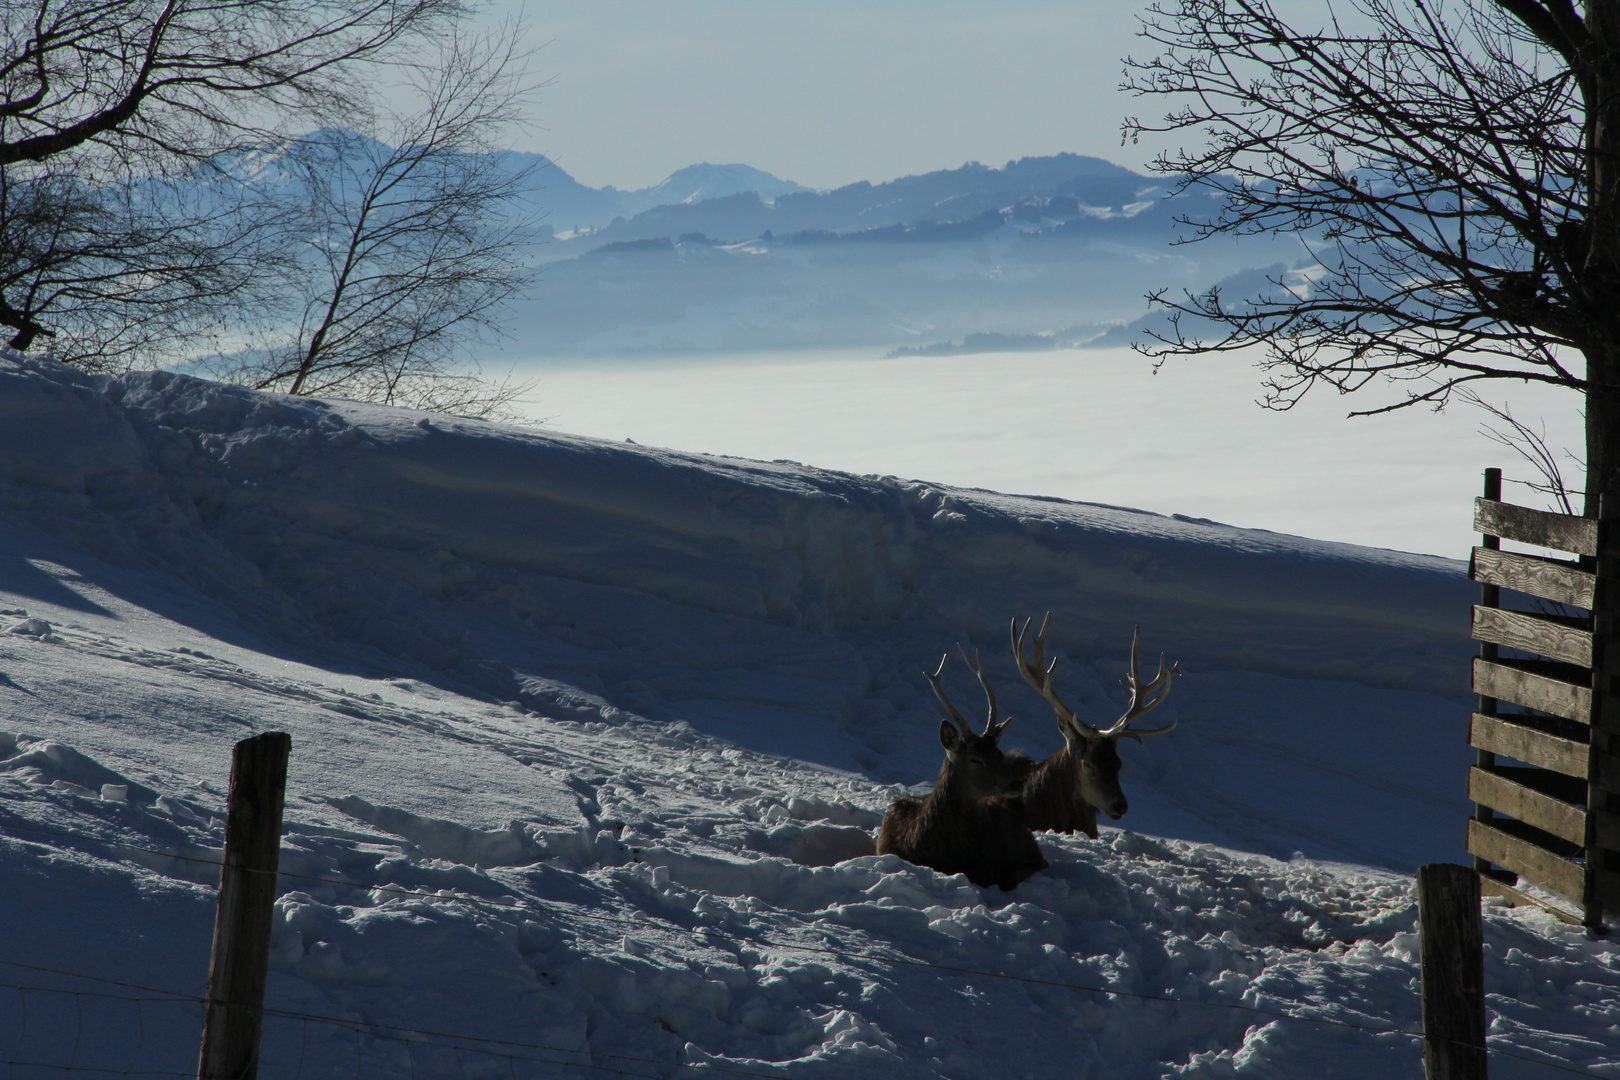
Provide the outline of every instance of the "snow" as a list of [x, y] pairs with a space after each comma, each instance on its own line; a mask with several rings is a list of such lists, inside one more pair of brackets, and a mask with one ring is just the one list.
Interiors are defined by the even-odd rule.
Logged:
[[[231, 744], [261, 730], [289, 731], [293, 746], [261, 1075], [268, 1077], [742, 1075], [826, 1077], [1253, 1077], [1418, 1075], [1414, 866], [1463, 859], [1468, 584], [1460, 562], [1163, 516], [1138, 510], [672, 450], [341, 402], [285, 399], [165, 373], [93, 378], [41, 360], [0, 359], [0, 761], [0, 1054], [12, 1076], [62, 1076], [99, 1070], [194, 1074]], [[1050, 713], [1007, 664], [1007, 620], [1051, 609], [1061, 688], [1084, 717], [1112, 718], [1131, 626], [1188, 672], [1159, 714], [1181, 721], [1171, 735], [1121, 747], [1130, 814], [1097, 840], [1042, 834], [1048, 868], [1007, 893], [870, 853], [884, 806], [938, 769], [937, 714], [921, 670], [957, 642], [981, 649], [1014, 720], [1007, 739], [1041, 755], [1058, 745]], [[1620, 1075], [1620, 949], [1537, 912], [1487, 905], [1487, 982], [1494, 1076]], [[946, 684], [965, 711], [978, 691], [958, 664]]]
[[[1487, 466], [1503, 467], [1510, 478], [1535, 479], [1521, 459], [1480, 432], [1489, 415], [1458, 401], [1441, 414], [1422, 407], [1382, 416], [1347, 419], [1346, 413], [1387, 403], [1392, 397], [1376, 385], [1348, 398], [1321, 387], [1288, 412], [1269, 412], [1256, 405], [1263, 383], [1255, 351], [1168, 362], [1155, 374], [1152, 362], [1125, 347], [878, 359], [876, 348], [663, 359], [517, 360], [515, 374], [534, 381], [524, 411], [570, 432], [770, 460], [784, 458], [861, 473], [878, 472], [986, 488], [1124, 505], [1351, 543], [1465, 558], [1472, 543], [1470, 506]], [[1579, 397], [1567, 391], [1519, 385], [1481, 393], [1546, 434], [1553, 451], [1584, 446]], [[1543, 497], [1510, 484], [1512, 500], [1541, 507]], [[1579, 489], [1580, 471], [1563, 461], [1568, 480]]]

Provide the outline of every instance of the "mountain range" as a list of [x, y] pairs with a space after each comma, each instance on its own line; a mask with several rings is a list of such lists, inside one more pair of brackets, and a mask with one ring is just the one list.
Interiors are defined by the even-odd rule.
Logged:
[[1097, 158], [1068, 154], [1018, 159], [998, 168], [975, 163], [875, 184], [863, 180], [836, 189], [816, 191], [747, 166], [699, 164], [679, 170], [655, 186], [630, 191], [583, 186], [550, 160], [533, 155], [505, 154], [513, 168], [533, 168], [531, 184], [524, 194], [525, 209], [555, 236], [564, 237], [566, 255], [607, 243], [702, 234], [703, 239], [726, 243], [772, 235], [819, 243], [832, 239], [971, 239], [991, 232], [1008, 220], [1027, 226], [1080, 228], [1124, 233], [1141, 231], [1141, 223], [1127, 225], [1170, 193], [1170, 185]]
[[[1066, 347], [1100, 339], [1147, 314], [1146, 293], [1163, 288], [1197, 291], [1236, 273], [1309, 255], [1296, 239], [1209, 240], [1189, 246], [1178, 243], [1215, 204], [1207, 191], [1181, 191], [1172, 178], [1151, 178], [1095, 157], [1067, 153], [988, 166], [976, 162], [876, 184], [864, 181], [818, 192], [742, 165], [695, 165], [637, 192], [585, 187], [543, 158], [523, 198], [523, 211], [537, 223], [527, 255], [535, 269], [535, 289], [511, 311], [511, 355], [536, 356], [667, 353], [872, 346], [892, 350], [996, 351], [1011, 336], [1025, 348]], [[514, 167], [536, 162], [511, 154]]]
[[[1016, 159], [996, 168], [976, 162], [878, 183], [863, 181], [818, 191], [746, 165], [701, 163], [678, 170], [656, 185], [637, 189], [586, 186], [545, 156], [502, 151], [497, 162], [521, 177], [512, 211], [523, 223], [518, 254], [532, 271], [532, 286], [503, 313], [511, 337], [479, 358], [493, 360], [869, 347], [875, 354], [1015, 351], [1119, 343], [1135, 334], [1154, 290], [1197, 292], [1255, 268], [1315, 262], [1298, 238], [1258, 237], [1180, 243], [1216, 205], [1206, 188], [1183, 188], [1175, 177], [1150, 177], [1096, 157], [1068, 153]], [[237, 169], [254, 184], [279, 183], [279, 156], [268, 154], [241, 161]]]
[[531, 170], [533, 181], [524, 193], [524, 209], [554, 233], [587, 232], [607, 226], [615, 219], [632, 217], [659, 206], [691, 204], [749, 192], [768, 199], [809, 189], [746, 165], [700, 163], [677, 170], [659, 183], [641, 189], [620, 189], [612, 185], [595, 188], [579, 183], [559, 165], [543, 155], [509, 152], [500, 156], [512, 171]]

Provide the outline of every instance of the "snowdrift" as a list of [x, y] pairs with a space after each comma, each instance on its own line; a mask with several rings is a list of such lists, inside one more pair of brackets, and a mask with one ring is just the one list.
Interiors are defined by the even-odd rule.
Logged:
[[[1420, 862], [1461, 858], [1469, 584], [1459, 563], [1100, 506], [668, 451], [341, 402], [291, 400], [164, 373], [93, 378], [42, 360], [0, 359], [0, 650], [0, 862], [9, 881], [0, 969], [0, 1039], [21, 1071], [194, 1069], [196, 1001], [204, 982], [229, 745], [256, 730], [289, 730], [294, 746], [265, 1055], [265, 1076], [692, 1075], [693, 1069], [789, 1076], [1415, 1075], [1416, 972], [1408, 872]], [[887, 800], [937, 769], [936, 715], [920, 670], [957, 642], [982, 651], [1016, 720], [1008, 736], [1038, 755], [1058, 745], [1048, 709], [1013, 677], [1007, 620], [1049, 610], [1063, 691], [1081, 713], [1112, 719], [1132, 625], [1188, 671], [1161, 712], [1182, 722], [1172, 736], [1122, 748], [1131, 815], [1098, 841], [1043, 835], [1050, 869], [1007, 895], [869, 853]], [[1497, 1075], [1544, 1075], [1529, 1058], [1620, 1070], [1612, 1006], [1620, 989], [1620, 953], [1528, 912], [1491, 918], [1490, 985]], [[959, 666], [949, 684], [966, 712], [978, 690]]]

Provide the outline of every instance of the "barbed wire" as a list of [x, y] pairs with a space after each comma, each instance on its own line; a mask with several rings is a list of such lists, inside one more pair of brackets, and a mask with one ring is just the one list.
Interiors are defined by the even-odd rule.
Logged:
[[124, 1076], [177, 1076], [195, 1080], [196, 1074], [195, 1070], [185, 1072], [170, 1070], [123, 1070], [88, 1066], [64, 1065], [48, 1062], [27, 1061], [16, 1059], [0, 1059], [0, 1065], [50, 1069], [68, 1073], [89, 1073]]
[[[601, 1070], [628, 1076], [649, 1076], [653, 1074], [631, 1073], [587, 1062], [530, 1056], [460, 1044], [477, 1043], [550, 1053], [592, 1057], [657, 1066], [702, 1069], [734, 1075], [780, 1080], [780, 1073], [766, 1073], [706, 1063], [697, 1064], [544, 1044], [343, 1018], [266, 1006], [262, 1011], [266, 1017], [321, 1023], [372, 1037], [407, 1043], [417, 1042], [408, 1035], [459, 1042], [435, 1042], [431, 1046], [507, 1058]], [[43, 986], [32, 986], [0, 981], [0, 988], [138, 1003], [149, 1002], [206, 1006], [208, 999], [159, 988], [108, 980], [83, 973], [26, 964], [0, 959], [0, 965], [97, 982], [106, 982], [163, 996], [143, 997]], [[68, 1071], [89, 1071], [127, 1074], [123, 1071], [45, 1063], [6, 1062], [0, 1059], [0, 1064], [32, 1064]], [[150, 1070], [151, 1075], [173, 1075], [165, 1070]], [[139, 1070], [128, 1070], [127, 1075], [147, 1075]]]
[[[1267, 1018], [1388, 1035], [1425, 1039], [1421, 1030], [1301, 1015], [1244, 1004], [1172, 997], [923, 961], [902, 955], [873, 955], [842, 949], [754, 938], [754, 943], [767, 947], [820, 954], [872, 964], [892, 964], [1047, 987], [1186, 1006], [1243, 1012]], [[504, 901], [470, 895], [418, 890], [277, 870], [274, 876], [442, 902], [454, 902], [503, 911], [543, 911], [583, 920], [643, 930], [648, 926], [644, 920], [589, 911], [538, 898]], [[46, 829], [5, 820], [0, 827], [117, 847], [152, 855], [218, 867], [223, 861], [146, 847], [70, 831]], [[1521, 1061], [1580, 1076], [1600, 1077], [1587, 1070], [1486, 1045], [1449, 1040], [1455, 1045]], [[34, 970], [200, 1001], [190, 995], [36, 966]], [[665, 920], [662, 925], [667, 931], [695, 938], [721, 934], [719, 927], [688, 928]], [[265, 1013], [345, 1026], [357, 1023], [323, 1016], [266, 1008]], [[406, 1028], [391, 1028], [398, 1031], [437, 1037], [479, 1040], [479, 1037]], [[551, 1052], [580, 1053], [566, 1048], [493, 1040], [488, 1041]], [[637, 1058], [625, 1059], [663, 1065], [680, 1064]], [[738, 1075], [779, 1077], [775, 1074], [742, 1072]], [[239, 867], [246, 872], [268, 874], [273, 872]], [[19, 967], [25, 966], [0, 958], [0, 964]], [[736, 1071], [707, 1065], [715, 1071]], [[727, 936], [734, 945], [746, 943]], [[389, 1025], [366, 1025], [386, 1029]]]

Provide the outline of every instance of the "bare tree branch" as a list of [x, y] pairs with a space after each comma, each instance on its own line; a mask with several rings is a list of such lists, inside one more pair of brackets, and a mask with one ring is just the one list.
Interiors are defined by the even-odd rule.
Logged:
[[1485, 425], [1480, 431], [1493, 441], [1515, 452], [1541, 477], [1541, 483], [1527, 482], [1530, 489], [1553, 496], [1558, 511], [1568, 514], [1576, 514], [1571, 498], [1574, 493], [1564, 479], [1561, 459], [1575, 460], [1566, 449], [1560, 455], [1547, 444], [1544, 426], [1538, 430], [1514, 416], [1508, 406], [1499, 406], [1486, 401], [1471, 390], [1466, 390], [1460, 396], [1497, 419], [1503, 427]]
[[218, 335], [227, 313], [244, 319], [254, 307], [248, 286], [273, 257], [265, 221], [221, 187], [150, 179], [95, 186], [48, 168], [21, 169], [0, 167], [0, 325], [11, 328], [9, 347], [25, 351], [41, 336], [50, 341], [56, 358], [94, 370], [118, 370], [131, 364], [175, 361]]
[[529, 284], [516, 246], [528, 222], [513, 219], [507, 208], [529, 173], [510, 169], [495, 153], [494, 135], [520, 119], [528, 90], [516, 33], [511, 31], [478, 38], [451, 35], [435, 55], [410, 69], [422, 108], [382, 113], [365, 125], [369, 131], [328, 128], [285, 145], [277, 162], [297, 246], [276, 288], [289, 304], [246, 351], [210, 365], [222, 377], [292, 394], [337, 396], [482, 415], [502, 414], [528, 387], [482, 381], [468, 346], [498, 332], [502, 305]]
[[1184, 219], [1189, 242], [1221, 234], [1294, 233], [1308, 254], [1293, 270], [1279, 270], [1253, 295], [1153, 295], [1172, 317], [1143, 350], [1157, 357], [1263, 346], [1267, 406], [1284, 410], [1317, 385], [1347, 393], [1384, 383], [1400, 393], [1360, 414], [1444, 402], [1484, 381], [1516, 380], [1564, 387], [1587, 398], [1588, 512], [1599, 492], [1620, 486], [1620, 224], [1614, 138], [1620, 119], [1620, 33], [1593, 31], [1614, 22], [1620, 0], [1588, 0], [1582, 12], [1565, 0], [1354, 0], [1354, 31], [1334, 18], [1317, 31], [1302, 32], [1282, 21], [1267, 0], [1160, 0], [1144, 19], [1142, 33], [1160, 52], [1150, 60], [1128, 60], [1127, 90], [1173, 103], [1161, 122], [1129, 119], [1125, 135], [1196, 135], [1204, 145], [1159, 156], [1154, 167], [1177, 178], [1180, 190], [1205, 187], [1219, 196], [1212, 214]]
[[291, 122], [303, 126], [332, 121], [366, 96], [362, 69], [368, 64], [395, 60], [401, 43], [441, 34], [467, 8], [458, 0], [39, 0], [0, 7], [0, 167], [79, 151], [80, 158], [153, 173], [173, 168], [173, 159], [203, 159], [238, 145], [261, 143]]

